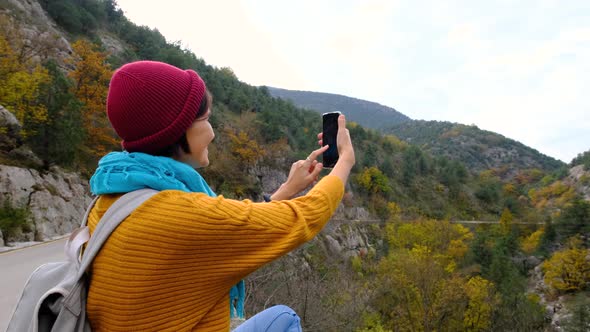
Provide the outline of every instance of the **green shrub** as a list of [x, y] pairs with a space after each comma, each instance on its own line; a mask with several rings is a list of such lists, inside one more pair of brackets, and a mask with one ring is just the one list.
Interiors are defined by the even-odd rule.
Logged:
[[29, 232], [32, 230], [29, 222], [29, 218], [30, 212], [25, 208], [14, 208], [7, 199], [0, 206], [0, 229], [5, 239], [13, 236], [19, 232], [19, 230], [23, 232]]
[[565, 331], [578, 332], [589, 331], [590, 327], [590, 294], [586, 292], [579, 292], [568, 305], [569, 310], [570, 308], [571, 315], [566, 318], [563, 323], [563, 327], [565, 328]]

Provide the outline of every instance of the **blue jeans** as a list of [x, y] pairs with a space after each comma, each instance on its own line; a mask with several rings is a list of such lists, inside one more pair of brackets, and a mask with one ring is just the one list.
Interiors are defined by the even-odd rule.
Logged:
[[267, 309], [259, 313], [247, 320], [236, 328], [233, 332], [301, 332], [300, 318], [292, 309], [284, 305], [278, 305]]

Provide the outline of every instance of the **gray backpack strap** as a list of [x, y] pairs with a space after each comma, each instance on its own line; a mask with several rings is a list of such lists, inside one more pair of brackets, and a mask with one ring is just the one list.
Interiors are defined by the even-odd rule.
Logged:
[[83, 245], [89, 240], [90, 236], [89, 230], [87, 226], [87, 221], [92, 209], [95, 205], [99, 198], [97, 195], [92, 201], [86, 210], [83, 218], [79, 228], [73, 231], [68, 238], [64, 247], [64, 252], [66, 257], [68, 261], [75, 263], [79, 265], [81, 257], [80, 256], [80, 252]]
[[[66, 315], [61, 316], [64, 322], [79, 320], [79, 316], [85, 322], [86, 291], [85, 272], [92, 263], [95, 257], [112, 232], [138, 207], [158, 192], [152, 189], [143, 189], [125, 194], [109, 207], [99, 222], [88, 242], [80, 264], [77, 270], [77, 274], [74, 280], [73, 289], [63, 300], [63, 307], [67, 308]], [[72, 315], [78, 318], [73, 320]], [[55, 325], [58, 326], [66, 326], [64, 325]]]
[[159, 192], [152, 189], [143, 189], [130, 192], [119, 198], [105, 213], [99, 222], [88, 242], [82, 258], [81, 265], [78, 274], [78, 279], [84, 274], [110, 235], [119, 225], [126, 218], [138, 207], [150, 198]]

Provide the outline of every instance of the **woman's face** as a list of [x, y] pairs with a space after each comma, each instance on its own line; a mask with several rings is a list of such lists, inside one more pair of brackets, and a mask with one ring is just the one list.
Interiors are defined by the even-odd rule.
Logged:
[[182, 150], [179, 160], [188, 164], [194, 168], [199, 168], [209, 166], [208, 151], [208, 146], [214, 139], [215, 135], [209, 120], [211, 113], [209, 109], [204, 115], [196, 119], [192, 126], [187, 130], [186, 135], [187, 141], [190, 149], [190, 153], [186, 153]]

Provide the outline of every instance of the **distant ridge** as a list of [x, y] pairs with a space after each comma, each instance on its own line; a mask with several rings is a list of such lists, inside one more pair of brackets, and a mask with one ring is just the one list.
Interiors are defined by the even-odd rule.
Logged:
[[272, 96], [292, 101], [295, 105], [321, 113], [335, 111], [341, 111], [352, 121], [356, 122], [363, 126], [381, 131], [388, 134], [392, 134], [409, 143], [420, 147], [436, 156], [442, 156], [462, 162], [471, 170], [477, 172], [488, 169], [505, 169], [508, 177], [517, 174], [519, 170], [536, 168], [548, 171], [554, 171], [565, 164], [551, 157], [545, 155], [521, 143], [493, 132], [482, 130], [477, 127], [443, 121], [434, 121], [414, 120], [392, 108], [372, 102], [335, 94], [304, 91], [298, 91], [267, 87]]
[[494, 132], [480, 129], [473, 125], [466, 125], [444, 121], [413, 120], [413, 121], [385, 129], [384, 132], [393, 134], [405, 141], [418, 146], [435, 155], [461, 161], [471, 169], [475, 171], [480, 171], [488, 169], [508, 169], [508, 176], [516, 174], [519, 170], [536, 168], [548, 171], [553, 171], [565, 165], [561, 162], [519, 142]]
[[267, 87], [271, 95], [275, 97], [292, 101], [295, 105], [321, 113], [339, 111], [346, 115], [348, 120], [356, 122], [365, 127], [377, 129], [383, 129], [406, 122], [411, 121], [411, 118], [397, 111], [393, 108], [382, 105], [377, 103], [336, 94], [281, 89], [272, 87]]

